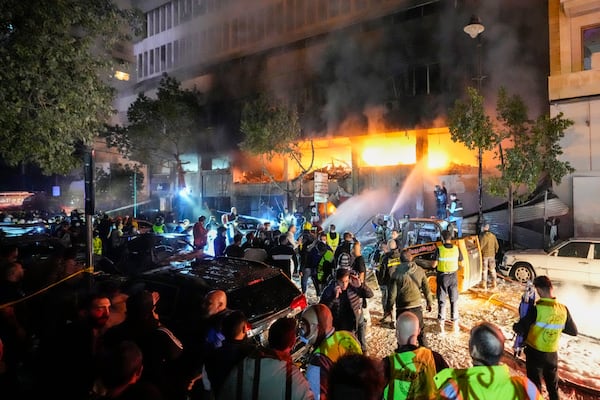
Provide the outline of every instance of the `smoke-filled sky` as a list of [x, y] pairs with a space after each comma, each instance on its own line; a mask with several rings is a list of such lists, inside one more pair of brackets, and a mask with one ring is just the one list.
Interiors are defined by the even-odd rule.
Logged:
[[[482, 73], [485, 77], [482, 86], [490, 112], [494, 111], [498, 87], [505, 86], [511, 94], [521, 94], [529, 106], [531, 118], [547, 111], [548, 40], [547, 3], [534, 0], [442, 0], [435, 4], [442, 10], [434, 16], [421, 19], [405, 19], [401, 13], [392, 25], [387, 21], [384, 29], [361, 29], [361, 35], [353, 35], [346, 31], [331, 32], [310, 42], [295, 52], [281, 51], [264, 56], [248, 57], [221, 70], [216, 86], [219, 92], [238, 98], [257, 84], [279, 95], [291, 94], [296, 95], [309, 86], [307, 79], [322, 94], [324, 105], [319, 109], [306, 110], [311, 128], [324, 133], [337, 133], [340, 126], [351, 130], [353, 125], [363, 132], [374, 122], [368, 121], [370, 115], [382, 115], [382, 106], [388, 106], [396, 85], [403, 83], [391, 80], [408, 64], [428, 64], [440, 62], [443, 79], [440, 90], [443, 96], [400, 97], [400, 104], [393, 104], [387, 116], [393, 127], [407, 129], [444, 125], [444, 114], [468, 85], [477, 86], [472, 78], [478, 74], [477, 39], [472, 39], [462, 31], [471, 15], [477, 14], [486, 28], [481, 37]], [[240, 111], [227, 106], [223, 114], [233, 116]], [[407, 1], [403, 3], [408, 5], [433, 3], [429, 1]], [[243, 13], [248, 14], [247, 3], [240, 1]], [[269, 71], [268, 78], [263, 71]], [[431, 36], [431, 31], [439, 33]]]

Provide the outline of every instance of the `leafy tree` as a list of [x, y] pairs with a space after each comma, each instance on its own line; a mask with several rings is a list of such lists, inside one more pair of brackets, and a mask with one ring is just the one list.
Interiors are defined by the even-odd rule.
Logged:
[[143, 93], [138, 94], [137, 99], [129, 106], [127, 114], [129, 125], [109, 127], [104, 133], [109, 146], [117, 147], [120, 153], [131, 159], [150, 165], [158, 165], [174, 162], [176, 167], [178, 188], [185, 188], [185, 173], [181, 156], [192, 149], [196, 151], [198, 142], [207, 142], [209, 131], [205, 111], [201, 103], [201, 94], [195, 90], [180, 89], [181, 84], [178, 80], [165, 74], [161, 80], [154, 99]]
[[3, 0], [0, 4], [0, 78], [2, 85], [0, 100], [0, 155], [9, 166], [31, 163], [39, 166], [44, 174], [66, 174], [83, 162], [76, 153], [76, 144], [81, 143], [90, 144], [112, 112], [113, 90], [109, 85], [111, 70], [116, 64], [110, 53], [117, 41], [127, 40], [127, 27], [138, 28], [138, 13], [134, 10], [121, 10], [110, 0], [68, 0], [58, 1], [30, 0]]
[[[285, 192], [294, 196], [294, 202], [296, 201], [301, 189], [297, 182], [301, 183], [304, 176], [312, 170], [314, 159], [314, 148], [311, 140], [312, 157], [308, 165], [303, 164], [302, 155], [298, 143], [301, 139], [301, 127], [297, 110], [294, 106], [286, 105], [264, 95], [259, 96], [245, 103], [242, 110], [241, 128], [244, 138], [240, 144], [242, 150], [254, 155], [269, 158], [276, 155], [292, 159], [299, 167], [301, 171], [300, 175], [291, 181], [292, 187], [282, 188]], [[277, 184], [270, 174], [272, 181]], [[264, 171], [268, 173], [265, 167]]]
[[498, 141], [498, 136], [494, 133], [492, 121], [485, 111], [484, 99], [475, 88], [469, 87], [467, 89], [468, 100], [464, 101], [458, 99], [449, 113], [449, 130], [453, 141], [462, 143], [471, 150], [477, 149], [478, 153], [478, 213], [477, 228], [479, 229], [483, 219], [483, 208], [482, 204], [483, 190], [483, 170], [482, 165], [483, 151], [491, 151]]
[[[568, 119], [561, 113], [552, 118], [547, 115], [541, 115], [534, 121], [529, 119], [527, 107], [520, 96], [515, 95], [509, 96], [504, 88], [500, 88], [498, 96], [497, 107], [498, 134], [501, 139], [508, 139], [513, 146], [500, 153], [501, 163], [498, 168], [501, 173], [500, 177], [493, 177], [488, 180], [489, 190], [494, 195], [508, 197], [509, 211], [509, 239], [512, 246], [512, 229], [514, 222], [513, 213], [514, 199], [521, 200], [530, 195], [536, 188], [542, 178], [547, 177], [554, 182], [560, 183], [565, 176], [575, 171], [568, 162], [559, 161], [558, 157], [563, 153], [559, 143], [564, 136], [564, 131], [573, 125], [573, 121]], [[521, 188], [525, 188], [524, 192], [518, 194]]]

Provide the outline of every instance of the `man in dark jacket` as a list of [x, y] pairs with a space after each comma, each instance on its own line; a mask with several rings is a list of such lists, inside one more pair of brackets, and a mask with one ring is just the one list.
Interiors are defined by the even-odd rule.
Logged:
[[426, 346], [423, 330], [424, 326], [422, 304], [424, 295], [426, 302], [426, 308], [429, 313], [432, 310], [433, 300], [427, 277], [424, 270], [413, 261], [411, 255], [407, 250], [403, 250], [400, 255], [401, 263], [395, 270], [391, 276], [389, 286], [389, 294], [386, 305], [384, 305], [386, 314], [391, 314], [394, 305], [396, 305], [396, 316], [400, 315], [403, 311], [410, 311], [419, 319], [419, 330], [418, 341], [420, 346]]
[[388, 303], [390, 279], [392, 275], [401, 262], [400, 253], [397, 247], [396, 241], [393, 239], [387, 242], [387, 250], [382, 256], [379, 270], [377, 276], [382, 295], [382, 303], [384, 315], [381, 321], [384, 321], [390, 315], [393, 324], [393, 317], [391, 314], [391, 308], [387, 313], [386, 304]]
[[286, 234], [281, 234], [278, 238], [278, 244], [270, 248], [268, 252], [269, 256], [269, 261], [275, 266], [281, 269], [286, 276], [291, 279], [292, 277], [291, 272], [297, 269], [297, 262], [296, 253], [292, 246], [290, 245]]
[[336, 269], [335, 281], [331, 281], [323, 291], [319, 302], [328, 306], [332, 313], [333, 317], [333, 324], [336, 330], [345, 330], [355, 333], [362, 347], [363, 354], [366, 354], [366, 322], [362, 306], [364, 298], [370, 298], [374, 296], [373, 292], [365, 283], [360, 281], [358, 275], [351, 270], [344, 268]]

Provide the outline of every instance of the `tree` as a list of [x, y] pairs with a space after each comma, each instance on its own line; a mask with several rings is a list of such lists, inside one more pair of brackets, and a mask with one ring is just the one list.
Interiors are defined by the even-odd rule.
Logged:
[[[521, 200], [533, 192], [542, 178], [547, 177], [553, 182], [560, 183], [565, 176], [575, 171], [568, 162], [557, 159], [563, 153], [559, 143], [564, 136], [564, 131], [573, 125], [573, 121], [568, 119], [561, 113], [552, 118], [547, 115], [541, 115], [535, 121], [529, 120], [527, 107], [520, 96], [515, 95], [509, 96], [503, 87], [499, 91], [496, 110], [498, 125], [497, 129], [499, 138], [508, 140], [512, 146], [504, 151], [500, 155], [501, 162], [497, 169], [502, 173], [499, 177], [491, 177], [488, 181], [490, 192], [494, 195], [508, 197], [509, 213], [509, 241], [512, 247], [512, 236], [514, 199]], [[519, 189], [525, 189], [519, 196]]]
[[[284, 189], [286, 193], [294, 195], [294, 201], [296, 201], [301, 189], [295, 182], [302, 182], [303, 177], [312, 170], [314, 159], [314, 148], [311, 140], [312, 155], [309, 165], [304, 165], [299, 145], [302, 131], [297, 110], [294, 106], [286, 105], [264, 95], [260, 95], [256, 98], [245, 103], [242, 111], [241, 128], [244, 138], [240, 144], [242, 150], [254, 155], [271, 158], [274, 154], [286, 158], [291, 158], [299, 167], [301, 171], [300, 175], [291, 181], [292, 186]], [[271, 175], [271, 181], [275, 182]], [[269, 172], [264, 168], [265, 172]]]
[[108, 127], [104, 134], [109, 146], [118, 148], [119, 152], [128, 158], [151, 166], [174, 162], [177, 173], [177, 188], [185, 188], [185, 173], [182, 155], [192, 149], [196, 151], [198, 143], [207, 142], [210, 131], [205, 114], [205, 110], [201, 104], [201, 94], [195, 90], [180, 89], [181, 84], [178, 80], [165, 74], [161, 80], [155, 98], [151, 98], [142, 93], [138, 94], [137, 98], [129, 107], [127, 113], [129, 125]]
[[81, 165], [82, 161], [76, 153], [76, 146], [80, 143], [91, 144], [101, 128], [111, 114], [114, 92], [109, 83], [115, 63], [110, 53], [117, 41], [128, 39], [125, 32], [138, 27], [138, 13], [134, 10], [121, 10], [110, 0], [68, 0], [51, 2], [40, 0], [3, 0], [0, 4], [0, 78], [2, 85], [0, 100], [0, 155], [9, 166], [32, 163], [39, 166], [44, 174], [64, 174]]
[[483, 170], [482, 165], [483, 151], [491, 151], [498, 141], [498, 136], [494, 133], [492, 120], [485, 114], [484, 99], [475, 88], [469, 87], [467, 89], [468, 98], [466, 101], [456, 100], [454, 107], [450, 110], [448, 123], [452, 141], [463, 143], [469, 150], [478, 149], [478, 210], [477, 229], [479, 229], [483, 221], [483, 207], [482, 203], [483, 193]]

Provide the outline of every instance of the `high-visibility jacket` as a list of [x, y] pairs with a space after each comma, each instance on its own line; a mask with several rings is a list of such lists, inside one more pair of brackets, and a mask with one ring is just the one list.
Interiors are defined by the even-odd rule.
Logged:
[[443, 245], [438, 246], [439, 256], [437, 266], [437, 270], [444, 273], [457, 271], [459, 267], [459, 250], [458, 246], [454, 245], [450, 248], [448, 248]]
[[465, 369], [458, 369], [446, 368], [435, 375], [434, 381], [438, 390], [438, 399], [463, 400], [472, 399], [487, 400], [495, 400], [499, 399], [506, 400], [543, 400], [542, 396], [535, 385], [527, 378], [523, 376], [511, 376], [508, 366], [504, 365], [494, 366], [476, 366]]
[[435, 361], [432, 353], [430, 349], [424, 347], [420, 347], [415, 350], [392, 354], [388, 358], [390, 365], [390, 374], [389, 381], [384, 390], [384, 399], [389, 400], [420, 399], [427, 400], [435, 398], [436, 389], [433, 378], [436, 373]]
[[335, 232], [332, 233], [335, 235], [335, 238], [333, 237], [331, 232], [327, 232], [326, 239], [327, 243], [335, 253], [335, 251], [340, 242], [340, 237], [339, 233]]
[[355, 336], [350, 332], [341, 330], [335, 332], [321, 342], [318, 347], [314, 350], [313, 354], [320, 354], [325, 356], [333, 362], [335, 362], [341, 357], [346, 354], [362, 354], [361, 346]]
[[93, 246], [93, 254], [100, 255], [102, 255], [102, 250], [103, 246], [102, 245], [102, 241], [100, 237], [94, 237], [92, 242]]
[[536, 304], [537, 315], [535, 323], [530, 328], [526, 340], [526, 344], [541, 352], [556, 352], [558, 349], [560, 335], [565, 326], [567, 318], [567, 310], [564, 305], [551, 298], [540, 298]]
[[319, 282], [323, 282], [324, 280], [333, 268], [334, 253], [329, 246], [320, 259], [317, 268], [317, 278]]

